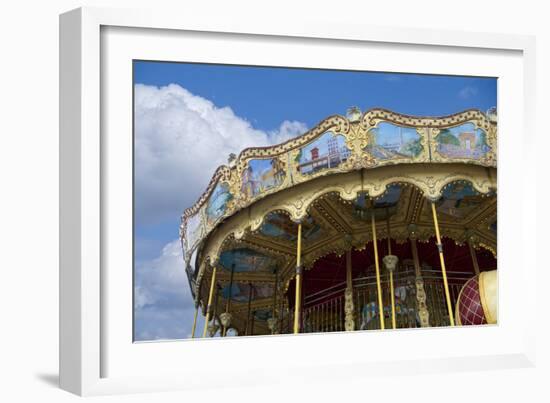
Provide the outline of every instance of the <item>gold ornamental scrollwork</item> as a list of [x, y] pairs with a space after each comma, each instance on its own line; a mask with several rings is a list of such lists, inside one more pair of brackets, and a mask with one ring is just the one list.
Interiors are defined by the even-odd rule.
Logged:
[[[496, 187], [496, 175], [479, 166], [459, 164], [419, 164], [411, 165], [405, 174], [400, 166], [394, 165], [371, 170], [366, 179], [357, 171], [339, 175], [326, 176], [273, 194], [225, 220], [223, 226], [206, 238], [202, 255], [214, 265], [227, 239], [242, 239], [249, 233], [259, 229], [270, 212], [279, 211], [287, 213], [292, 220], [297, 221], [306, 219], [309, 209], [315, 201], [329, 194], [336, 194], [345, 201], [352, 201], [363, 191], [371, 197], [377, 197], [383, 194], [391, 184], [404, 184], [413, 186], [423, 193], [426, 198], [438, 200], [445, 186], [455, 181], [468, 181], [479, 193], [488, 194]], [[340, 250], [345, 251], [346, 246], [342, 235], [341, 240], [334, 240], [326, 250], [327, 253]], [[309, 256], [307, 249], [303, 258], [303, 263], [306, 267], [311, 265], [324, 251], [320, 249]], [[395, 230], [391, 237], [397, 239], [402, 235], [403, 239], [407, 239], [408, 233]], [[360, 232], [356, 235], [361, 242], [366, 242], [369, 232], [365, 230], [365, 238]], [[428, 225], [425, 231], [426, 239], [433, 235], [433, 231]], [[461, 228], [452, 238], [458, 239], [464, 234]], [[384, 229], [380, 229], [380, 237], [383, 237]], [[423, 237], [423, 233], [419, 230], [419, 238]]]

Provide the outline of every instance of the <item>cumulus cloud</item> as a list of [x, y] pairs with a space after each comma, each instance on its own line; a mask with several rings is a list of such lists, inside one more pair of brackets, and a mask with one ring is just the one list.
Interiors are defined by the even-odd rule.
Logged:
[[230, 107], [219, 107], [209, 100], [194, 94], [176, 84], [160, 87], [137, 84], [135, 88], [135, 184], [136, 218], [139, 224], [150, 224], [173, 217], [178, 218], [183, 209], [195, 202], [208, 183], [214, 171], [218, 166], [227, 162], [227, 158], [230, 153], [238, 153], [244, 148], [254, 146], [264, 146], [285, 141], [306, 131], [307, 127], [303, 123], [294, 121], [283, 121], [279, 128], [268, 132], [256, 129], [245, 119], [236, 115]]
[[182, 257], [182, 253], [179, 240], [175, 240], [164, 246], [159, 256], [153, 259], [136, 264], [135, 271], [134, 305], [135, 313], [135, 340], [173, 339], [186, 338], [190, 335], [194, 311], [194, 305], [185, 272]]
[[[256, 130], [249, 121], [236, 115], [230, 107], [219, 107], [209, 100], [193, 94], [181, 86], [173, 84], [163, 87], [149, 86], [137, 84], [135, 88], [135, 164], [135, 206], [136, 224], [142, 228], [153, 228], [161, 222], [173, 222], [173, 234], [177, 236], [179, 225], [179, 217], [183, 209], [192, 205], [204, 190], [216, 168], [225, 163], [230, 153], [238, 153], [246, 147], [263, 146], [280, 143], [301, 134], [308, 129], [304, 123], [293, 121], [283, 121], [278, 128], [268, 131]], [[163, 246], [159, 239], [144, 239], [137, 237], [136, 242], [135, 285], [134, 291], [135, 335], [136, 340], [174, 339], [190, 337], [194, 309], [194, 305], [185, 272], [180, 243], [176, 240]], [[199, 318], [197, 333], [202, 329], [203, 318]]]

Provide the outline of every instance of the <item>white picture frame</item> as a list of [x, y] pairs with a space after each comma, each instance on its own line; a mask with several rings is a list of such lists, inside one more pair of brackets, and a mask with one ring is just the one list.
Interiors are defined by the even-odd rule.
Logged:
[[[139, 58], [120, 38], [141, 35], [140, 46], [150, 49], [156, 40], [155, 55], [170, 61], [170, 48], [181, 39], [178, 34], [192, 33], [196, 41], [211, 35], [213, 42], [241, 38], [284, 48], [290, 41], [302, 47], [315, 43], [336, 51], [366, 46], [382, 49], [395, 46], [396, 52], [445, 52], [450, 61], [462, 52], [470, 52], [482, 58], [502, 57], [502, 66], [479, 65], [475, 71], [489, 75], [500, 68], [504, 72], [499, 91], [499, 205], [499, 211], [507, 211], [506, 198], [513, 190], [507, 183], [519, 181], [524, 188], [535, 189], [535, 166], [529, 156], [534, 135], [535, 43], [530, 36], [382, 27], [304, 19], [301, 24], [280, 24], [275, 21], [240, 18], [221, 20], [166, 11], [81, 8], [60, 16], [60, 384], [62, 388], [80, 395], [146, 392], [165, 390], [280, 382], [294, 382], [295, 377], [323, 379], [330, 367], [338, 369], [337, 378], [390, 374], [525, 367], [534, 365], [534, 327], [514, 325], [505, 311], [508, 307], [511, 315], [521, 311], [528, 318], [522, 323], [534, 323], [536, 295], [523, 286], [529, 276], [536, 277], [536, 256], [528, 253], [529, 234], [535, 233], [536, 213], [522, 203], [514, 217], [506, 215], [499, 222], [499, 266], [501, 295], [499, 325], [485, 328], [431, 329], [408, 334], [412, 343], [449, 343], [476, 338], [481, 340], [479, 348], [426, 351], [383, 353], [385, 346], [396, 345], [404, 334], [397, 332], [382, 332], [294, 336], [133, 344], [127, 335], [131, 312], [126, 310], [129, 285], [119, 293], [117, 286], [128, 280], [126, 266], [118, 277], [106, 269], [119, 252], [110, 247], [104, 228], [111, 228], [110, 239], [119, 231], [127, 232], [128, 220], [115, 223], [107, 211], [124, 207], [124, 196], [119, 206], [112, 206], [109, 194], [113, 182], [123, 183], [128, 166], [108, 163], [115, 152], [127, 149], [131, 136], [106, 136], [116, 126], [120, 133], [126, 133], [131, 122], [123, 117], [112, 120], [112, 108], [121, 108], [115, 116], [127, 116], [132, 104], [125, 103], [128, 80], [117, 86], [101, 74], [124, 74], [128, 58]], [[229, 354], [234, 358], [243, 352], [251, 357], [247, 379], [238, 379], [203, 363], [213, 358]], [[516, 151], [524, 160], [513, 170], [500, 163], [512, 155], [504, 140], [513, 130], [523, 135]], [[381, 346], [368, 357], [350, 356], [351, 348], [365, 341]], [[345, 336], [347, 346], [338, 353], [320, 357], [314, 353], [319, 346], [337, 346]], [[274, 63], [269, 55], [255, 52], [246, 59], [262, 65]], [[466, 70], [466, 65], [440, 66], [438, 72], [451, 74]], [[233, 56], [219, 52], [216, 57], [204, 55], [210, 62], [223, 62]], [[521, 269], [512, 279], [505, 267], [520, 262]], [[513, 297], [522, 304], [515, 308], [509, 297], [512, 283], [518, 287]], [[513, 235], [501, 232], [507, 225], [517, 228]], [[384, 62], [372, 63], [371, 70], [384, 69]], [[122, 296], [120, 306], [111, 296], [114, 291]], [[182, 354], [189, 359], [183, 364], [174, 354]], [[150, 370], [141, 372], [135, 362], [140, 362]], [[502, 94], [508, 94], [509, 102], [500, 103]], [[116, 57], [126, 58], [115, 63], [114, 47], [118, 50]], [[282, 351], [301, 352], [297, 354], [280, 355]], [[122, 187], [131, 193], [131, 182]], [[420, 63], [414, 72], [423, 72]], [[507, 118], [513, 109], [514, 119]], [[484, 353], [489, 343], [494, 345]], [[328, 62], [325, 67], [337, 66]]]

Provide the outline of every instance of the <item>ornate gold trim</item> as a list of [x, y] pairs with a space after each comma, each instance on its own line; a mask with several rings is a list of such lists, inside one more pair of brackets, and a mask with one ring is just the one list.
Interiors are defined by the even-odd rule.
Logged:
[[[359, 193], [366, 192], [371, 197], [377, 197], [385, 192], [386, 187], [394, 183], [407, 184], [436, 199], [440, 196], [443, 189], [449, 182], [467, 180], [481, 193], [490, 193], [496, 186], [494, 176], [483, 167], [471, 165], [447, 164], [443, 167], [438, 164], [418, 164], [409, 166], [407, 173], [403, 173], [399, 166], [386, 166], [369, 171], [367, 177], [358, 172], [327, 176], [281, 191], [261, 200], [253, 205], [226, 219], [222, 225], [205, 240], [199, 261], [208, 263], [202, 265], [201, 273], [209, 265], [215, 265], [221, 252], [232, 245], [249, 245], [271, 254], [276, 253], [284, 259], [286, 265], [295, 257], [290, 253], [284, 253], [271, 247], [268, 243], [252, 243], [245, 235], [254, 233], [259, 230], [267, 215], [274, 211], [283, 211], [296, 221], [302, 220], [314, 210], [313, 203], [335, 192], [345, 202], [350, 203]], [[349, 246], [345, 238], [346, 234], [338, 231], [327, 231], [329, 237], [325, 242], [304, 249], [303, 264], [305, 268], [310, 268], [317, 259], [329, 253], [344, 253]], [[351, 243], [358, 250], [372, 239], [368, 229], [354, 229]], [[431, 222], [417, 222], [417, 236], [420, 241], [427, 240], [434, 235]], [[464, 227], [445, 227], [445, 236], [450, 237], [460, 244], [464, 241]], [[391, 228], [393, 239], [407, 241], [409, 235], [405, 227], [401, 228], [396, 226]], [[385, 226], [381, 225], [377, 229], [380, 239], [387, 236]], [[252, 236], [251, 240], [260, 239]]]
[[[416, 117], [400, 114], [382, 109], [373, 109], [364, 113], [359, 122], [351, 122], [345, 117], [338, 115], [332, 116], [324, 120], [303, 135], [278, 145], [244, 149], [230, 166], [220, 166], [215, 172], [207, 188], [194, 205], [184, 211], [180, 231], [186, 259], [220, 222], [249, 207], [267, 197], [306, 182], [314, 181], [322, 177], [360, 170], [398, 164], [420, 164], [437, 161], [447, 163], [464, 162], [477, 165], [496, 167], [496, 139], [497, 131], [496, 124], [490, 121], [481, 111], [469, 110], [448, 116], [440, 117]], [[492, 149], [481, 161], [442, 157], [433, 149], [436, 131], [442, 128], [454, 126], [469, 122], [486, 131], [488, 144]], [[369, 131], [383, 122], [417, 129], [423, 146], [423, 152], [416, 158], [396, 158], [385, 160], [378, 160], [365, 149], [369, 142]], [[346, 146], [350, 152], [348, 159], [334, 168], [321, 169], [311, 174], [305, 175], [297, 171], [295, 159], [301, 148], [313, 142], [327, 132], [331, 132], [335, 135], [344, 137]], [[276, 159], [278, 168], [284, 169], [285, 176], [281, 183], [252, 197], [247, 197], [241, 190], [244, 172], [250, 161], [256, 159]], [[207, 214], [204, 207], [216, 187], [219, 183], [227, 183], [232, 200], [228, 202], [223, 214], [214, 221], [209, 223], [206, 218]], [[188, 221], [197, 214], [201, 214], [200, 218], [202, 227], [197, 240], [189, 245], [186, 240]], [[425, 194], [430, 200], [438, 196], [432, 189], [438, 187], [431, 178], [426, 178]], [[348, 192], [344, 191], [341, 195], [346, 200]], [[235, 237], [240, 238], [240, 234], [236, 232]], [[296, 201], [296, 207], [302, 202]], [[408, 178], [402, 178], [405, 183]]]

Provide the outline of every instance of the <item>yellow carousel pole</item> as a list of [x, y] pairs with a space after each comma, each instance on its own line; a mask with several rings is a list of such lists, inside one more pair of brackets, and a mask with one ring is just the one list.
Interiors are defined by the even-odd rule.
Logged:
[[451, 301], [446, 272], [443, 250], [439, 228], [436, 210], [434, 202], [431, 202], [431, 206], [434, 223], [435, 230], [438, 250], [440, 261], [443, 279], [446, 299], [449, 317], [451, 327], [455, 325], [454, 320]]
[[[394, 281], [393, 270], [389, 270], [390, 274], [390, 292], [391, 304], [392, 324], [392, 328], [396, 330], [396, 321], [395, 304], [395, 300]], [[392, 255], [391, 250], [391, 232], [390, 223], [389, 210], [390, 209], [386, 208], [387, 224], [387, 233], [388, 255]]]
[[207, 308], [203, 333], [202, 337], [205, 338], [207, 333], [208, 324], [212, 307], [211, 307], [215, 284], [217, 267], [215, 266], [214, 266], [212, 274], [210, 289]]
[[195, 334], [198, 313], [199, 307], [198, 298], [197, 301], [195, 303], [195, 310], [193, 323], [192, 330], [191, 338], [194, 338]]
[[385, 329], [383, 308], [382, 299], [382, 290], [381, 285], [379, 264], [377, 243], [376, 232], [375, 218], [374, 213], [374, 207], [371, 212], [371, 221], [372, 229], [373, 243], [375, 262], [376, 275], [377, 287], [378, 299], [379, 311], [380, 327], [383, 331]]
[[298, 227], [297, 243], [296, 278], [296, 283], [295, 304], [294, 327], [294, 334], [299, 333], [300, 329], [300, 324], [301, 296], [302, 278], [301, 255], [301, 240], [302, 224], [299, 222]]

